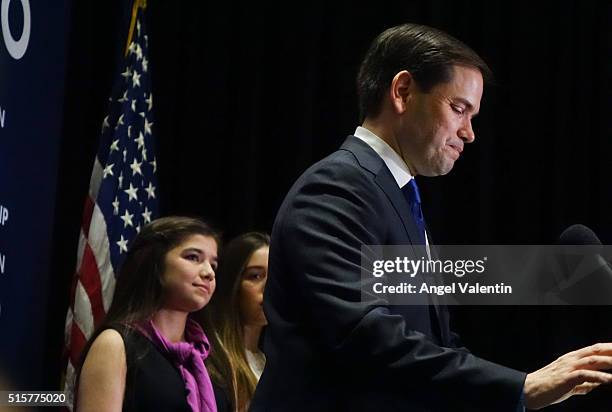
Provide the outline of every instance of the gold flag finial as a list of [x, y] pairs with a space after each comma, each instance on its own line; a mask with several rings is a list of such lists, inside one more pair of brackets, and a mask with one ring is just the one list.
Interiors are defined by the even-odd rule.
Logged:
[[128, 35], [126, 43], [124, 55], [128, 56], [127, 55], [129, 48], [131, 42], [133, 37], [133, 33], [139, 8], [145, 9], [147, 5], [147, 0], [134, 0], [133, 3], [131, 19]]

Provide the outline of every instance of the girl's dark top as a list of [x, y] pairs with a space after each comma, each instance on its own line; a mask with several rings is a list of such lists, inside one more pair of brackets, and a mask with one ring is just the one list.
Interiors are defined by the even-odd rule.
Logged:
[[[127, 371], [125, 392], [123, 406], [123, 411], [169, 411], [192, 412], [186, 400], [187, 395], [184, 382], [179, 371], [157, 348], [151, 341], [136, 330], [122, 326], [113, 325], [112, 329], [116, 330], [123, 338], [126, 354]], [[213, 384], [218, 412], [231, 412], [231, 405], [224, 392]]]
[[123, 405], [123, 411], [147, 411], [190, 412], [191, 410], [187, 402], [185, 385], [179, 371], [156, 347], [150, 340], [134, 329], [112, 326], [122, 337], [125, 345], [127, 370], [126, 383]]
[[217, 412], [232, 412], [231, 404], [229, 399], [227, 395], [223, 389], [218, 386], [213, 382], [213, 387], [215, 398], [217, 408]]

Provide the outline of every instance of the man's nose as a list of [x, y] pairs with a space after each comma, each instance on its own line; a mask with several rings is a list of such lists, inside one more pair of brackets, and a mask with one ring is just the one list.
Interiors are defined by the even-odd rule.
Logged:
[[475, 134], [472, 127], [471, 120], [472, 119], [467, 119], [459, 130], [458, 136], [466, 143], [472, 143], [475, 139]]

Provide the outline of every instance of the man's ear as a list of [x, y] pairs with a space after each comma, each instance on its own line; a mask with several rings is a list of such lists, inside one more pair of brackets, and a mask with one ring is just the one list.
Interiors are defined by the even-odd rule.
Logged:
[[415, 86], [414, 79], [410, 72], [404, 70], [397, 73], [393, 78], [389, 92], [391, 100], [392, 106], [396, 113], [401, 114], [406, 110], [406, 104], [411, 95]]

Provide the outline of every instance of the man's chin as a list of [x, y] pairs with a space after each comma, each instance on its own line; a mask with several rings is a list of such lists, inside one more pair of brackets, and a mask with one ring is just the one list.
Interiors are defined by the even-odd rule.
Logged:
[[452, 169], [454, 165], [455, 164], [451, 165], [440, 172], [439, 175], [442, 176], [448, 174]]
[[449, 162], [442, 165], [438, 165], [435, 167], [429, 168], [424, 171], [419, 173], [419, 175], [430, 177], [441, 176], [448, 174], [452, 169], [454, 165], [454, 162]]

